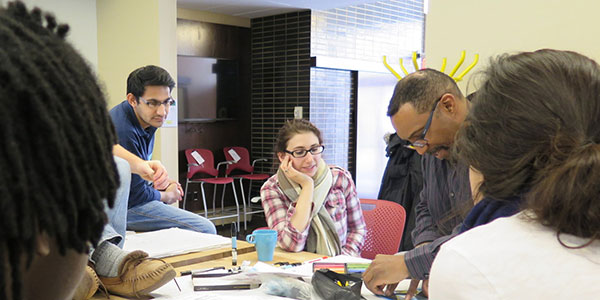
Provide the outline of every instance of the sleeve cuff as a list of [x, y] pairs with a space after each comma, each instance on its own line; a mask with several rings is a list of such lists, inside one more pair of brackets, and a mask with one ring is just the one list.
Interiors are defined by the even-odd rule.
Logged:
[[429, 278], [429, 274], [434, 257], [430, 250], [430, 245], [426, 245], [407, 252], [404, 257], [407, 268], [411, 276], [411, 278], [416, 279], [424, 280]]
[[300, 239], [304, 240], [308, 234], [310, 226], [310, 221], [309, 223], [304, 231], [305, 232], [301, 232], [296, 229], [291, 223], [288, 219], [288, 225], [289, 223], [288, 229], [289, 227], [290, 232], [293, 236], [297, 236], [301, 238]]
[[161, 196], [160, 191], [159, 191], [155, 189], [153, 189], [153, 196], [154, 196], [152, 200], [156, 200], [159, 201], [161, 200]]

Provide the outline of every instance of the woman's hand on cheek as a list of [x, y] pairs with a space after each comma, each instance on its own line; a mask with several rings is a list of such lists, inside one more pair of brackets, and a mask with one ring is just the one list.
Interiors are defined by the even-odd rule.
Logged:
[[309, 176], [305, 174], [300, 172], [294, 168], [292, 164], [292, 160], [289, 155], [287, 155], [282, 162], [280, 167], [288, 178], [289, 179], [304, 188], [308, 185], [313, 185], [313, 179]]

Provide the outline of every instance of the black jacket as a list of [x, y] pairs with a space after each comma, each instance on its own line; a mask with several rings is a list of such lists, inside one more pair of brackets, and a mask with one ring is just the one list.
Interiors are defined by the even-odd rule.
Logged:
[[406, 251], [414, 248], [411, 237], [411, 233], [415, 226], [415, 208], [419, 198], [419, 194], [422, 190], [423, 182], [421, 162], [421, 157], [416, 151], [403, 147], [409, 143], [401, 139], [395, 134], [391, 134], [386, 150], [386, 154], [389, 158], [382, 180], [381, 186], [379, 192], [378, 199], [393, 201], [402, 205], [406, 211], [406, 221], [402, 240], [399, 251]]

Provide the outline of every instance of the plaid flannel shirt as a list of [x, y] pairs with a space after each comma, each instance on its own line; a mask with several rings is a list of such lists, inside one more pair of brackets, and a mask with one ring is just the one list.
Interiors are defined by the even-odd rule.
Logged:
[[[329, 166], [332, 172], [333, 183], [325, 201], [324, 206], [331, 216], [340, 239], [342, 248], [341, 254], [356, 256], [360, 256], [366, 231], [365, 224], [355, 186], [348, 172], [338, 167]], [[298, 252], [304, 250], [310, 226], [310, 222], [305, 230], [301, 232], [291, 225], [290, 218], [295, 212], [295, 206], [280, 189], [276, 174], [265, 182], [261, 189], [261, 198], [268, 226], [278, 231], [278, 246], [287, 251]]]

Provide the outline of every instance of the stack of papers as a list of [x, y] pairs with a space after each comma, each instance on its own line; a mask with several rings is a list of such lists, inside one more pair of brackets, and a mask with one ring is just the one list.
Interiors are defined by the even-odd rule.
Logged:
[[231, 238], [227, 238], [222, 236], [197, 232], [193, 231], [176, 228], [133, 234], [128, 233], [125, 238], [124, 249], [127, 251], [142, 250], [148, 253], [150, 257], [159, 258], [167, 257], [177, 255], [226, 247], [231, 245]]

